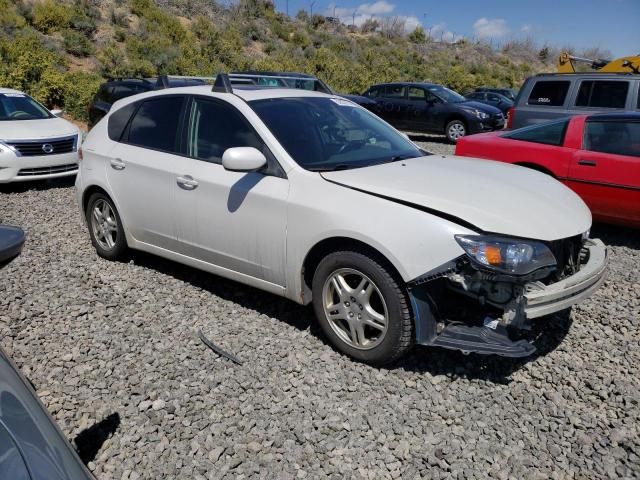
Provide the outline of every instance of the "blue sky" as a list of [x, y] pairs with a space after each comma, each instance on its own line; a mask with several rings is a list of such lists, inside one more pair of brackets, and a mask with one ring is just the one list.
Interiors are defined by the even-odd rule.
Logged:
[[[454, 35], [475, 38], [481, 37], [502, 43], [512, 38], [525, 38], [528, 34], [538, 43], [548, 43], [556, 47], [572, 46], [578, 49], [597, 47], [610, 51], [616, 56], [622, 56], [640, 54], [640, 0], [447, 0], [375, 0], [366, 2], [349, 0], [315, 0], [312, 11], [329, 15], [334, 12], [346, 22], [351, 23], [355, 12], [356, 25], [369, 17], [405, 17], [409, 26], [420, 24], [439, 37], [450, 38]], [[300, 9], [310, 10], [311, 0], [275, 0], [277, 9], [284, 12], [288, 1], [289, 14], [294, 15]]]

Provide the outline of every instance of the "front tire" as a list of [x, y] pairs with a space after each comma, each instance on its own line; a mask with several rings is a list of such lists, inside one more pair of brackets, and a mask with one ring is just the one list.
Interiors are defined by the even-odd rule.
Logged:
[[383, 365], [394, 361], [410, 350], [414, 342], [414, 326], [407, 293], [401, 282], [393, 272], [380, 261], [356, 251], [340, 251], [328, 255], [321, 261], [316, 269], [312, 282], [313, 306], [321, 328], [335, 348], [357, 360], [374, 365]]
[[86, 215], [91, 241], [99, 256], [111, 260], [116, 260], [123, 257], [128, 248], [121, 220], [113, 202], [109, 197], [102, 193], [94, 193], [89, 199], [87, 204]]
[[458, 140], [463, 137], [467, 134], [467, 129], [466, 125], [463, 121], [459, 120], [453, 120], [448, 123], [445, 129], [445, 133], [449, 142], [453, 144], [457, 143], [457, 139]]

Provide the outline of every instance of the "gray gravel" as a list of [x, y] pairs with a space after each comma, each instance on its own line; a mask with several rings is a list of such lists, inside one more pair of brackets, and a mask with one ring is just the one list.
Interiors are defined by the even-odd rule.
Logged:
[[[99, 478], [129, 479], [140, 478], [345, 478], [630, 478], [640, 476], [640, 381], [638, 370], [640, 363], [640, 236], [637, 231], [606, 227], [593, 229], [610, 245], [611, 267], [609, 279], [596, 295], [569, 313], [542, 319], [536, 330], [539, 355], [525, 362], [469, 355], [417, 347], [409, 357], [386, 370], [354, 363], [330, 349], [313, 323], [312, 311], [266, 293], [143, 254], [135, 254], [129, 263], [112, 263], [97, 257], [80, 222], [69, 181], [0, 188], [0, 221], [24, 226], [29, 236], [23, 256], [0, 272], [0, 337], [3, 345], [38, 389], [38, 393], [69, 439], [104, 419], [119, 416], [119, 425], [88, 465]], [[198, 328], [221, 347], [237, 355], [244, 363], [241, 367], [216, 356], [197, 339]], [[441, 143], [432, 143], [426, 149], [452, 148]]]

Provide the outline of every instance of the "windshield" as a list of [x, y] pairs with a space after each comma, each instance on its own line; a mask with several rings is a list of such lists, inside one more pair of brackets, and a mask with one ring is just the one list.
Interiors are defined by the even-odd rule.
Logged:
[[297, 98], [281, 98], [251, 101], [250, 105], [294, 160], [305, 169], [316, 171], [323, 171], [358, 168], [405, 159], [419, 157], [425, 155], [410, 141], [394, 129], [366, 110], [343, 98], [315, 97], [299, 97]]
[[49, 111], [33, 99], [22, 93], [0, 93], [0, 121], [30, 120], [39, 119], [45, 119], [53, 117]]
[[461, 95], [456, 92], [445, 87], [439, 86], [431, 86], [426, 89], [431, 92], [443, 100], [448, 103], [458, 103], [463, 102], [467, 99]]

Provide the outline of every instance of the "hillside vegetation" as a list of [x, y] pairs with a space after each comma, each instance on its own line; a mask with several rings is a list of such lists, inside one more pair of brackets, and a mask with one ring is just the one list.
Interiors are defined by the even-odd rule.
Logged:
[[216, 72], [249, 69], [299, 71], [317, 75], [339, 92], [361, 92], [372, 83], [399, 80], [430, 80], [461, 91], [480, 85], [517, 86], [529, 74], [554, 68], [544, 62], [552, 60], [544, 50], [539, 52], [526, 42], [511, 42], [496, 50], [485, 44], [460, 41], [453, 45], [429, 41], [421, 27], [407, 34], [400, 24], [369, 21], [359, 28], [334, 23], [319, 15], [309, 17], [304, 11], [292, 18], [276, 12], [270, 2], [263, 0], [243, 0], [229, 8], [204, 0], [167, 0], [156, 2], [149, 0], [0, 0], [0, 85], [26, 91], [50, 107], [62, 107], [74, 118], [81, 120], [86, 117], [86, 107], [104, 78], [129, 76], [142, 77], [164, 74], [200, 75], [213, 76]]

